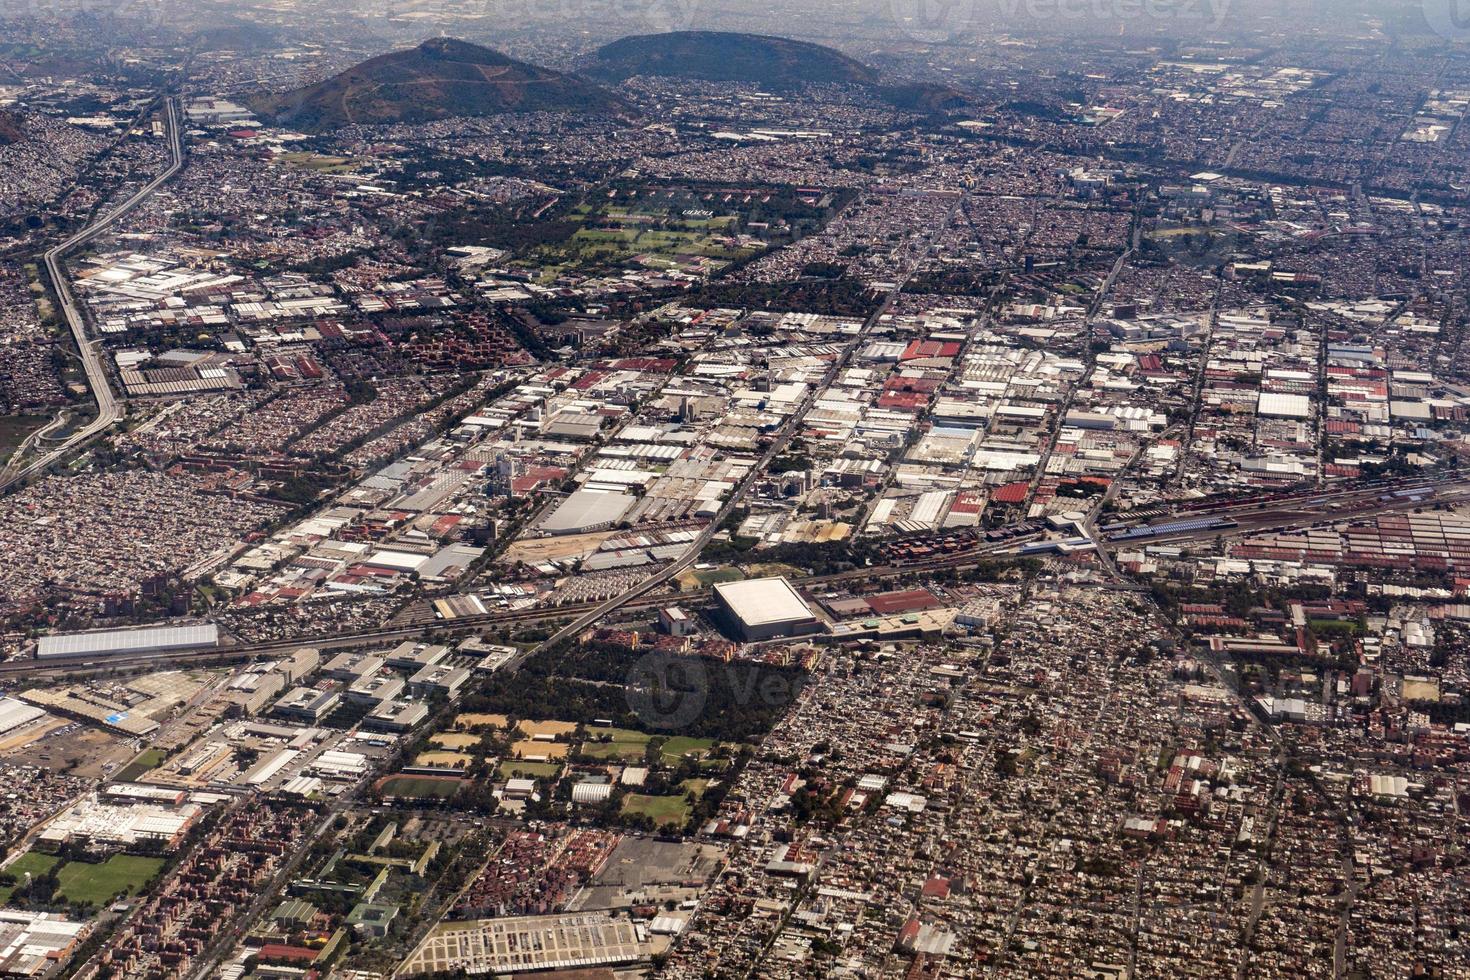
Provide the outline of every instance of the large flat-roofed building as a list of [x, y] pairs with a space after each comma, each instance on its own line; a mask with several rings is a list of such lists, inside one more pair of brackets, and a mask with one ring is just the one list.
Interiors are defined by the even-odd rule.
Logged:
[[332, 712], [339, 705], [341, 698], [337, 693], [317, 690], [309, 687], [296, 687], [276, 702], [272, 709], [274, 715], [304, 722], [313, 725]]
[[56, 635], [43, 637], [39, 641], [36, 656], [40, 659], [89, 656], [107, 656], [140, 653], [199, 650], [217, 647], [219, 642], [218, 627], [212, 623], [177, 627], [162, 627], [132, 630], [99, 631]]
[[449, 655], [448, 647], [435, 644], [416, 643], [409, 640], [400, 644], [386, 656], [386, 663], [391, 668], [416, 672], [424, 668], [439, 664]]
[[432, 928], [397, 972], [404, 977], [461, 970], [471, 975], [514, 973], [520, 975], [540, 971], [563, 970], [589, 971], [596, 967], [632, 963], [646, 957], [647, 950], [633, 921], [625, 916], [600, 912], [584, 912], [559, 915], [505, 917], [497, 919], [443, 922]]
[[822, 624], [806, 602], [784, 577], [774, 577], [715, 585], [715, 594], [721, 615], [728, 625], [742, 640], [753, 641], [808, 635], [822, 631]]
[[10, 698], [0, 697], [0, 736], [46, 717], [44, 709]]
[[548, 534], [555, 535], [584, 533], [610, 528], [617, 524], [637, 501], [633, 496], [619, 493], [578, 490], [569, 495], [556, 509], [541, 522], [540, 529]]
[[362, 724], [364, 728], [375, 731], [402, 732], [409, 731], [428, 717], [428, 706], [420, 701], [400, 700], [380, 703], [364, 718]]
[[292, 652], [290, 656], [278, 662], [276, 666], [276, 671], [286, 678], [287, 683], [297, 683], [319, 668], [321, 660], [319, 649], [303, 647]]
[[409, 689], [412, 694], [419, 697], [427, 697], [438, 695], [453, 698], [457, 696], [461, 688], [470, 678], [470, 671], [447, 664], [438, 664], [424, 667], [409, 679]]
[[55, 816], [36, 837], [43, 849], [53, 849], [74, 840], [94, 850], [105, 851], [134, 846], [145, 840], [160, 842], [167, 850], [176, 847], [204, 812], [201, 805], [190, 802], [175, 802], [179, 797], [174, 793], [161, 802], [142, 797], [111, 794], [108, 800], [93, 796], [78, 802]]
[[64, 964], [93, 927], [88, 923], [71, 921], [57, 914], [0, 908], [0, 977], [43, 977], [56, 972], [59, 964]]

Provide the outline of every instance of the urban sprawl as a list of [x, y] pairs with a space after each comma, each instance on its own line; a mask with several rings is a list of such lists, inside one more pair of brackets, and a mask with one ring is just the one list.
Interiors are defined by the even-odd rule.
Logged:
[[[534, 13], [495, 33], [457, 4], [410, 4], [377, 20], [295, 1], [199, 5], [200, 27], [136, 10], [0, 5], [0, 977], [290, 980], [545, 975], [564, 980], [762, 978], [1470, 978], [1470, 49], [1426, 11], [1291, 4], [1227, 17], [1213, 35], [1141, 15], [1088, 34], [1038, 20], [933, 24], [900, 8], [852, 21], [812, 6], [694, 20], [740, 50], [798, 32], [883, 71], [794, 85], [646, 69], [580, 92], [584, 110], [528, 104], [580, 82], [599, 44], [681, 26], [628, 10], [575, 32]], [[482, 56], [459, 35], [539, 66], [527, 104], [482, 113], [425, 84], [457, 111], [384, 118], [399, 76], [328, 128], [320, 85], [367, 85], [388, 51], [408, 70]]]

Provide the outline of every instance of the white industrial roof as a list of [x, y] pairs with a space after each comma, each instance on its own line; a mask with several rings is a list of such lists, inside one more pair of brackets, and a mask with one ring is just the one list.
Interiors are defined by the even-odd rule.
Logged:
[[637, 501], [634, 497], [619, 493], [607, 493], [585, 490], [578, 490], [567, 497], [541, 524], [541, 529], [555, 533], [574, 532], [618, 522]]
[[1295, 418], [1308, 418], [1311, 414], [1310, 399], [1307, 395], [1261, 392], [1258, 401], [1258, 414], [1265, 416]]
[[40, 708], [32, 706], [11, 698], [0, 698], [0, 734], [3, 734], [21, 726], [45, 716], [46, 712]]
[[715, 585], [715, 590], [720, 598], [747, 627], [812, 619], [813, 614], [807, 604], [784, 577], [775, 577]]
[[214, 646], [218, 644], [218, 628], [213, 623], [179, 627], [164, 627], [136, 630], [101, 631], [50, 636], [41, 638], [38, 647], [38, 657], [51, 657], [128, 652], [155, 649], [171, 649]]

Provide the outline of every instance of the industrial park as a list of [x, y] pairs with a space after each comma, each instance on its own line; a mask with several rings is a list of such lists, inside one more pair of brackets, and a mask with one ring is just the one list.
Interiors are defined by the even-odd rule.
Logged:
[[0, 978], [107, 980], [967, 978], [1470, 978], [1470, 204], [1470, 46], [1432, 0], [1157, 5], [716, 3], [511, 8], [411, 0], [386, 6], [306, 0], [52, 5], [0, 1], [0, 957]]

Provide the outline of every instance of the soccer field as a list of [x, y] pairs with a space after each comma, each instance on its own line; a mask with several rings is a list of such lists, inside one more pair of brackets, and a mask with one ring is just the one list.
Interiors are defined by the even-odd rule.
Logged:
[[62, 866], [56, 874], [60, 884], [59, 894], [64, 900], [102, 906], [120, 893], [135, 894], [150, 882], [162, 869], [164, 862], [161, 858], [115, 855], [99, 864], [72, 861]]

